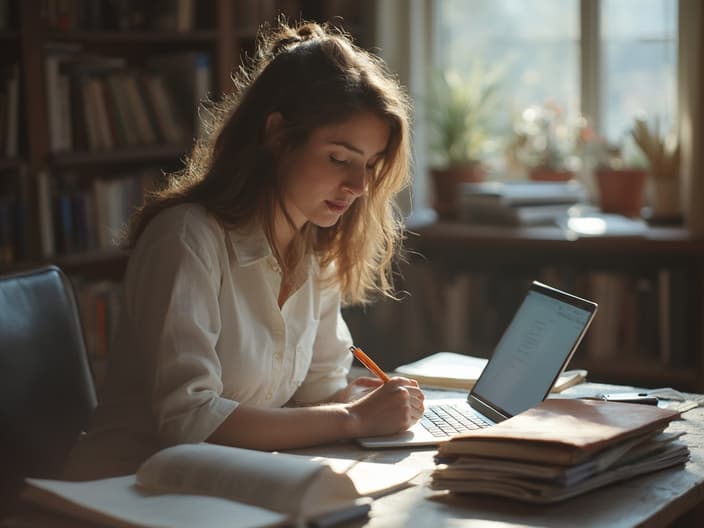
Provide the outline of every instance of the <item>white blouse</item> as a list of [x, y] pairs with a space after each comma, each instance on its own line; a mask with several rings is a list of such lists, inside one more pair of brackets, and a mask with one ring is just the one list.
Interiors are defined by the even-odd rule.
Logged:
[[105, 387], [91, 427], [72, 454], [67, 471], [68, 478], [92, 478], [135, 471], [138, 464], [163, 446], [205, 440], [240, 403], [269, 407], [322, 402], [344, 386], [352, 358], [347, 348], [353, 342], [340, 312], [340, 292], [320, 286], [320, 271], [311, 256], [301, 284], [279, 309], [278, 299], [281, 277], [267, 240], [260, 227], [241, 231], [226, 230], [200, 206], [180, 205], [163, 211], [149, 223], [132, 252], [124, 280], [125, 299], [117, 325]]

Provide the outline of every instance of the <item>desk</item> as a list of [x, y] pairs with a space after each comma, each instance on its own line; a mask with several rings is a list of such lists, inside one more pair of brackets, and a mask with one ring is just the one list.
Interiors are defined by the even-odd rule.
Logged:
[[[684, 413], [684, 420], [672, 423], [669, 430], [687, 432], [683, 439], [691, 450], [691, 459], [684, 468], [678, 467], [635, 478], [550, 506], [534, 506], [504, 499], [474, 496], [455, 497], [431, 490], [425, 485], [434, 466], [433, 457], [434, 449], [420, 448], [371, 451], [362, 449], [351, 443], [346, 443], [295, 451], [301, 453], [356, 459], [364, 457], [370, 461], [408, 465], [423, 470], [413, 481], [416, 485], [374, 501], [369, 520], [344, 525], [345, 527], [396, 528], [456, 528], [474, 526], [541, 526], [558, 527], [573, 526], [603, 528], [639, 526], [654, 527], [666, 526], [704, 502], [704, 406]], [[91, 524], [56, 518], [49, 515], [35, 512], [27, 512], [13, 520], [0, 523], [1, 528], [26, 528], [30, 526], [94, 528]], [[702, 526], [700, 518], [678, 526]], [[704, 395], [688, 395], [693, 399], [704, 403]]]
[[[669, 430], [686, 432], [683, 440], [690, 448], [691, 458], [684, 468], [676, 467], [615, 484], [552, 506], [535, 506], [499, 498], [472, 496], [456, 497], [431, 490], [425, 485], [434, 466], [433, 458], [434, 450], [424, 449], [394, 449], [366, 452], [352, 445], [343, 445], [325, 448], [325, 455], [356, 458], [369, 453], [373, 462], [397, 463], [422, 468], [422, 473], [413, 481], [418, 485], [375, 500], [369, 521], [351, 526], [421, 528], [480, 526], [541, 526], [558, 527], [573, 526], [603, 528], [641, 526], [654, 527], [667, 526], [704, 502], [704, 406], [683, 413], [684, 420], [672, 423]], [[703, 526], [701, 517], [677, 526]], [[704, 395], [687, 395], [696, 401], [704, 402]], [[319, 453], [319, 450], [305, 450], [309, 453]]]

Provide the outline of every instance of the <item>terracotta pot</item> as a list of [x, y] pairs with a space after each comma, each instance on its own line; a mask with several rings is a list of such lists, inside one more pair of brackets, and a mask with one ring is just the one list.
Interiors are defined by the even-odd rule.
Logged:
[[620, 214], [630, 217], [640, 216], [644, 201], [646, 177], [646, 171], [641, 169], [600, 169], [595, 172], [599, 197], [600, 207], [603, 212]]
[[543, 181], [562, 182], [572, 180], [574, 177], [574, 172], [567, 170], [561, 170], [542, 167], [535, 167], [530, 170], [530, 179], [534, 181]]
[[458, 187], [460, 183], [479, 182], [485, 180], [485, 171], [479, 163], [475, 164], [432, 169], [431, 173], [434, 185], [435, 198], [434, 199], [434, 207], [441, 219], [451, 219], [456, 218], [458, 205]]

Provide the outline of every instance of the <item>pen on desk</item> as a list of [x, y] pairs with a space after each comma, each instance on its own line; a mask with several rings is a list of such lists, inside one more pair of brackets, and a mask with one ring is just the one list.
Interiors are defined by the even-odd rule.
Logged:
[[353, 345], [348, 348], [356, 358], [371, 372], [375, 374], [385, 383], [389, 381], [389, 378], [380, 367], [359, 348]]

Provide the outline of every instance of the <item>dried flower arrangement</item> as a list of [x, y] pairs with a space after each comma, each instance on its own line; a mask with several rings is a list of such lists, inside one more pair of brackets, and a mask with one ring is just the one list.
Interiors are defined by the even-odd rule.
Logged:
[[657, 119], [651, 127], [644, 119], [637, 118], [631, 133], [632, 137], [649, 163], [651, 176], [656, 180], [665, 179], [675, 179], [679, 178], [680, 160], [680, 148], [675, 136], [661, 134]]

